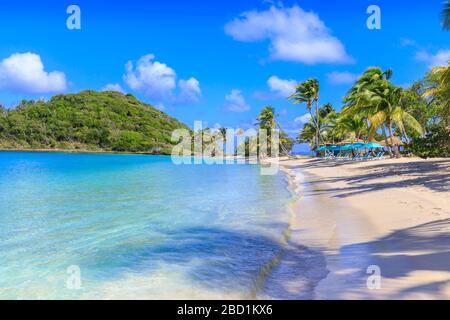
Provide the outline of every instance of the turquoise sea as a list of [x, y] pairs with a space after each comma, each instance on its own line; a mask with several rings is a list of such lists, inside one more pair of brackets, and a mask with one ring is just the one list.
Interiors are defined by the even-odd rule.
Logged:
[[[262, 176], [258, 165], [174, 165], [168, 156], [6, 152], [0, 152], [0, 299], [100, 299], [117, 298], [121, 299], [236, 298], [251, 298], [270, 295], [264, 292], [267, 268], [285, 247], [290, 216], [288, 205], [292, 198], [284, 175]], [[73, 282], [73, 265], [80, 270], [79, 282]]]

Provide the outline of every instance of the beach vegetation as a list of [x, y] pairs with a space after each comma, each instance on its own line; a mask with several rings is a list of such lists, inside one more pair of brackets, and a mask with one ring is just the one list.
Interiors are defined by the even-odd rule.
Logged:
[[189, 130], [187, 126], [152, 106], [139, 101], [131, 94], [126, 95], [114, 91], [98, 92], [89, 90], [74, 94], [64, 94], [56, 95], [48, 101], [40, 101], [24, 100], [13, 109], [0, 108], [0, 148], [5, 149], [51, 149], [130, 152], [137, 152], [161, 154], [170, 154], [172, 146], [171, 135], [173, 130], [181, 128]]
[[[317, 145], [321, 142], [320, 128], [319, 105], [319, 97], [320, 85], [318, 80], [314, 78], [311, 78], [302, 82], [297, 86], [296, 85], [295, 91], [292, 95], [288, 97], [289, 100], [293, 100], [293, 104], [302, 104], [306, 103], [307, 109], [311, 116], [311, 120], [315, 129], [315, 144]], [[315, 117], [313, 114], [312, 109], [315, 103]]]
[[[378, 67], [370, 67], [361, 75], [348, 91], [343, 100], [343, 106], [340, 112], [336, 111], [331, 105], [327, 104], [317, 108], [315, 115], [311, 112], [313, 104], [316, 100], [315, 88], [320, 88], [308, 80], [297, 86], [295, 93], [288, 98], [298, 103], [306, 103], [312, 119], [304, 125], [298, 136], [298, 142], [308, 142], [313, 150], [322, 145], [362, 141], [366, 142], [375, 141], [383, 142], [392, 156], [399, 156], [401, 151], [407, 153], [412, 153], [422, 157], [448, 156], [450, 124], [450, 63], [445, 66], [435, 67], [425, 75], [423, 79], [414, 82], [408, 89], [394, 85], [391, 81], [393, 70], [383, 70]], [[399, 145], [404, 145], [403, 151], [399, 149]]]

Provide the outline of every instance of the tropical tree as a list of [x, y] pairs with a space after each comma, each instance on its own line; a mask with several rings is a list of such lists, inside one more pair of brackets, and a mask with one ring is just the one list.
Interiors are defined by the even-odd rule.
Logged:
[[350, 115], [341, 115], [337, 118], [334, 130], [335, 136], [339, 138], [346, 138], [353, 135], [356, 140], [362, 139], [364, 134], [367, 133], [367, 122], [361, 117], [357, 115], [354, 116]]
[[214, 138], [215, 142], [219, 145], [220, 143], [222, 146], [222, 150], [224, 154], [226, 152], [225, 147], [226, 149], [227, 139], [227, 133], [228, 129], [224, 127], [221, 127], [215, 130]]
[[257, 122], [256, 124], [262, 129], [266, 129], [271, 130], [276, 128], [275, 111], [274, 107], [269, 106], [265, 106], [261, 111], [257, 118]]
[[311, 120], [310, 122], [304, 124], [303, 128], [299, 133], [298, 138], [297, 138], [299, 142], [306, 143], [310, 143], [311, 146], [315, 140], [316, 136], [316, 128], [314, 124], [313, 124]]
[[441, 110], [438, 113], [444, 121], [446, 126], [450, 126], [450, 60], [447, 66], [437, 67], [434, 68], [427, 74], [426, 79], [427, 86], [423, 96], [430, 99], [430, 103], [437, 102], [441, 106]]
[[227, 128], [223, 127], [222, 127], [218, 129], [218, 131], [220, 134], [224, 143], [228, 142], [227, 141]]
[[[324, 143], [329, 142], [334, 142], [336, 137], [335, 127], [338, 114], [334, 108], [329, 102], [320, 107], [318, 112], [319, 116], [318, 122], [314, 114], [311, 118], [309, 122], [305, 123], [303, 127], [298, 136], [298, 140], [302, 142], [308, 142], [312, 146], [316, 146], [316, 134], [318, 130]], [[317, 123], [321, 124], [317, 127]]]
[[[294, 100], [294, 104], [299, 104], [306, 103], [309, 112], [316, 128], [315, 137], [315, 145], [318, 146], [320, 142], [320, 130], [319, 109], [318, 105], [320, 85], [318, 80], [314, 78], [311, 78], [301, 83], [295, 88], [295, 92], [287, 98], [290, 100]], [[312, 112], [312, 108], [314, 103], [316, 108], [316, 113], [315, 118]]]
[[328, 115], [334, 112], [335, 113], [336, 111], [331, 103], [327, 103], [323, 105], [319, 108], [319, 118], [322, 119], [326, 118]]
[[[373, 138], [377, 131], [381, 128], [386, 138], [385, 128], [387, 128], [390, 138], [390, 145], [394, 147], [394, 127], [398, 130], [397, 134], [400, 134], [408, 138], [405, 127], [407, 127], [420, 134], [423, 132], [422, 128], [415, 118], [402, 108], [402, 100], [404, 97], [404, 92], [402, 88], [393, 85], [389, 80], [392, 75], [392, 71], [388, 70], [383, 72], [380, 68], [369, 68], [350, 90], [344, 100], [347, 104], [343, 110], [344, 114], [362, 117], [363, 119], [367, 119], [369, 125], [368, 139]], [[394, 152], [398, 153], [397, 148]]]
[[262, 110], [257, 118], [257, 124], [261, 130], [262, 129], [267, 130], [268, 134], [267, 134], [269, 139], [268, 146], [268, 150], [270, 153], [272, 149], [271, 142], [272, 142], [271, 137], [271, 131], [278, 128], [280, 131], [280, 148], [284, 154], [289, 155], [289, 151], [292, 149], [293, 143], [293, 139], [289, 138], [289, 137], [282, 129], [280, 125], [276, 120], [275, 109], [270, 106], [265, 106]]
[[[404, 90], [404, 96], [401, 101], [402, 107], [405, 110], [415, 118], [420, 124], [423, 129], [427, 131], [428, 127], [438, 120], [436, 116], [439, 113], [438, 110], [440, 108], [439, 104], [434, 101], [427, 99], [423, 96], [428, 86], [425, 80], [420, 80], [414, 82], [408, 89]], [[408, 135], [414, 136], [413, 132], [407, 128]]]

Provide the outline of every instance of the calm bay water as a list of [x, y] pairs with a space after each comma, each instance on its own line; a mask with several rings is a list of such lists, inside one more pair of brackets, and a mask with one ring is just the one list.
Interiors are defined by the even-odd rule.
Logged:
[[[261, 176], [257, 165], [174, 165], [169, 157], [157, 156], [0, 152], [0, 299], [13, 298], [50, 299], [65, 298], [249, 298], [262, 287], [262, 269], [278, 255], [284, 244], [284, 235], [290, 218], [287, 208], [291, 196], [283, 175]], [[81, 269], [81, 289], [75, 290], [67, 288], [67, 268], [74, 265]]]

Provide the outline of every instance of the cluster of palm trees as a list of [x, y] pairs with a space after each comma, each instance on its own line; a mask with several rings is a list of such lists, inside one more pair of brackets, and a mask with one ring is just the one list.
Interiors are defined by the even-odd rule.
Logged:
[[[383, 139], [386, 145], [393, 147], [392, 152], [398, 155], [398, 149], [394, 147], [399, 140], [410, 142], [411, 138], [422, 137], [426, 132], [427, 127], [431, 120], [447, 128], [450, 124], [450, 65], [442, 67], [436, 67], [426, 76], [425, 80], [408, 89], [404, 89], [391, 83], [392, 70], [383, 70], [377, 67], [368, 68], [350, 89], [344, 99], [344, 105], [341, 112], [336, 112], [329, 103], [319, 108], [318, 104], [319, 92], [319, 83], [317, 79], [309, 79], [299, 84], [292, 95], [287, 99], [294, 100], [295, 104], [304, 103], [311, 115], [311, 121], [305, 125], [299, 136], [299, 140], [309, 142], [314, 149], [321, 145], [337, 143], [348, 139], [371, 141]], [[413, 114], [420, 114], [421, 110], [416, 109], [422, 105], [434, 108], [432, 113], [420, 123]], [[415, 90], [420, 86], [419, 95]], [[315, 113], [311, 110], [315, 103]]]
[[[409, 140], [407, 128], [419, 135], [423, 135], [423, 130], [420, 124], [411, 114], [406, 111], [402, 102], [405, 97], [405, 91], [403, 88], [393, 85], [390, 81], [392, 74], [391, 70], [384, 71], [379, 68], [373, 67], [367, 70], [358, 80], [344, 99], [345, 105], [342, 111], [344, 115], [354, 116], [366, 121], [368, 129], [367, 139], [372, 140], [379, 129], [380, 129], [387, 144], [394, 145], [394, 127], [397, 135], [401, 136], [407, 141]], [[390, 141], [388, 142], [386, 132], [386, 128], [389, 133]]]
[[[429, 130], [431, 125], [438, 125], [448, 130], [450, 123], [450, 65], [437, 67], [427, 74], [424, 80], [418, 81], [408, 89], [397, 86], [391, 82], [392, 70], [383, 70], [377, 67], [368, 68], [350, 89], [344, 99], [344, 105], [340, 113], [329, 104], [319, 107], [319, 99], [320, 85], [318, 79], [312, 78], [300, 83], [288, 99], [293, 100], [295, 104], [305, 104], [311, 116], [311, 120], [305, 124], [299, 135], [299, 142], [309, 142], [313, 150], [323, 144], [333, 144], [341, 141], [362, 140], [367, 141], [384, 140], [385, 145], [393, 147], [396, 141], [402, 140], [409, 143], [412, 138], [424, 137]], [[450, 30], [450, 1], [445, 1], [442, 13], [442, 24], [444, 30]], [[398, 148], [391, 148], [389, 152], [398, 153]]]
[[[401, 141], [408, 143], [413, 139], [422, 137], [436, 125], [450, 131], [450, 63], [446, 66], [433, 68], [423, 80], [417, 81], [408, 90], [395, 85], [390, 81], [393, 74], [392, 70], [383, 70], [377, 67], [370, 67], [363, 73], [349, 90], [343, 101], [344, 105], [341, 112], [337, 112], [329, 102], [319, 107], [320, 84], [317, 79], [312, 78], [305, 81], [296, 86], [295, 92], [287, 98], [297, 104], [306, 104], [311, 120], [305, 124], [298, 137], [298, 142], [309, 142], [313, 150], [322, 145], [342, 142], [373, 141], [383, 142], [388, 148], [391, 155], [398, 155], [399, 151], [395, 146]], [[274, 107], [266, 106], [261, 111], [257, 119], [256, 125], [262, 129], [267, 129], [269, 136], [272, 129], [280, 129], [280, 151], [284, 154], [288, 154], [295, 140], [289, 138], [278, 122]], [[227, 128], [212, 130], [208, 128], [196, 133], [202, 135], [203, 141], [225, 143]], [[249, 136], [244, 144], [251, 145]]]
[[[445, 66], [433, 68], [423, 80], [417, 81], [408, 89], [394, 85], [391, 81], [393, 73], [391, 69], [383, 70], [378, 67], [370, 67], [363, 73], [349, 90], [343, 101], [344, 105], [341, 112], [337, 112], [330, 103], [319, 106], [320, 84], [317, 79], [311, 78], [298, 84], [293, 94], [287, 98], [295, 104], [305, 104], [310, 115], [310, 121], [304, 125], [297, 139], [298, 142], [308, 142], [313, 150], [322, 145], [350, 141], [383, 141], [392, 157], [400, 152], [395, 146], [402, 141], [409, 143], [414, 139], [424, 137], [438, 126], [445, 132], [450, 132], [450, 62]], [[260, 128], [270, 131], [274, 129], [280, 129], [280, 148], [282, 153], [288, 154], [295, 140], [289, 138], [276, 120], [277, 116], [273, 107], [265, 106], [258, 116], [256, 125]], [[213, 132], [207, 128], [200, 134], [208, 136], [207, 140], [224, 142], [227, 129], [222, 128]], [[444, 30], [450, 30], [450, 0], [444, 3], [442, 14], [442, 25]], [[248, 137], [244, 144], [250, 145]]]

